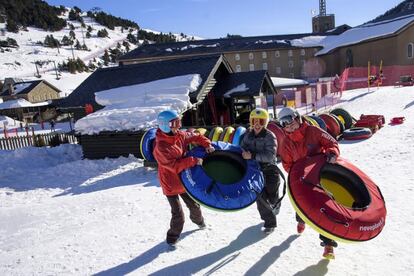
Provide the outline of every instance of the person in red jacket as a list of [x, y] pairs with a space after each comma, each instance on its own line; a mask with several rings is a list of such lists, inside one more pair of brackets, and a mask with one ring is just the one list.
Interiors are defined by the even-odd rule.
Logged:
[[165, 110], [159, 114], [157, 120], [159, 125], [156, 133], [155, 144], [153, 154], [158, 164], [158, 174], [159, 180], [163, 193], [167, 198], [171, 208], [172, 217], [170, 223], [170, 228], [167, 232], [166, 242], [171, 246], [175, 246], [183, 229], [185, 218], [179, 198], [180, 196], [190, 211], [190, 219], [202, 229], [206, 227], [199, 204], [197, 203], [187, 194], [179, 176], [180, 172], [190, 167], [197, 165], [202, 165], [202, 159], [198, 158], [185, 156], [189, 144], [195, 143], [206, 148], [206, 152], [213, 152], [214, 150], [209, 139], [203, 136], [179, 130], [181, 126], [181, 120], [179, 115], [176, 111], [170, 110]]
[[[328, 163], [335, 163], [340, 153], [337, 141], [329, 134], [318, 127], [312, 126], [305, 122], [303, 122], [301, 117], [297, 111], [289, 107], [285, 107], [279, 112], [278, 117], [279, 122], [283, 129], [287, 137], [282, 141], [279, 154], [281, 158], [284, 169], [289, 172], [293, 164], [297, 161], [306, 157], [320, 154], [324, 154]], [[336, 242], [320, 234], [321, 244], [324, 248], [323, 257], [333, 260], [334, 256], [333, 248], [337, 246]], [[305, 223], [296, 213], [297, 227], [297, 231], [300, 235], [305, 229]]]

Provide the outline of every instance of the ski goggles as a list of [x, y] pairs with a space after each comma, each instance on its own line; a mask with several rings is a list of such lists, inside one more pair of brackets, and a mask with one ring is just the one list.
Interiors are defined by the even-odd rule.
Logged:
[[284, 129], [287, 126], [291, 125], [295, 119], [295, 116], [289, 115], [284, 117], [283, 117], [279, 119], [280, 126], [281, 125]]
[[254, 118], [252, 119], [251, 120], [251, 124], [253, 125], [257, 125], [257, 124], [261, 126], [265, 126], [266, 125], [266, 121], [268, 120], [259, 118]]
[[169, 122], [169, 127], [172, 128], [181, 128], [182, 124], [181, 126], [181, 119], [179, 118], [175, 118], [177, 119], [174, 119], [170, 121]]

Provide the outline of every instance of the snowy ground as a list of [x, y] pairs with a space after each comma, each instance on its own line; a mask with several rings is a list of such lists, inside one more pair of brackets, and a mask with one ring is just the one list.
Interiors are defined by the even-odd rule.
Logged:
[[29, 148], [13, 151], [0, 151], [0, 275], [138, 275], [261, 275], [409, 275], [414, 272], [414, 262], [411, 251], [414, 246], [414, 212], [413, 195], [414, 174], [411, 163], [414, 153], [414, 91], [412, 87], [402, 88], [385, 87], [369, 92], [365, 89], [344, 92], [341, 105], [357, 118], [361, 114], [383, 114], [387, 121], [393, 116], [406, 116], [406, 123], [394, 126], [387, 124], [368, 140], [340, 143], [341, 155], [350, 160], [371, 177], [382, 190], [386, 200], [388, 213], [386, 225], [382, 233], [371, 241], [358, 244], [340, 244], [336, 251], [336, 260], [330, 262], [321, 258], [322, 249], [319, 245], [318, 234], [308, 227], [301, 236], [295, 235], [296, 227], [293, 209], [288, 199], [284, 200], [276, 231], [267, 237], [260, 232], [261, 222], [255, 206], [236, 212], [226, 213], [203, 209], [208, 226], [207, 230], [200, 230], [187, 219], [181, 241], [175, 251], [168, 251], [164, 240], [170, 217], [168, 204], [160, 189], [155, 170], [143, 167], [141, 160], [132, 157], [100, 160], [83, 160], [80, 145], [66, 145], [55, 148]]

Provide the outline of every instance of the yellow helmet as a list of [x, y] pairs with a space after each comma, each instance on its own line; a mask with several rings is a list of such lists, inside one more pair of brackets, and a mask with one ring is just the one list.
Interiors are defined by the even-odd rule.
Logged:
[[249, 121], [252, 126], [253, 124], [253, 119], [260, 119], [262, 123], [261, 124], [266, 127], [269, 121], [269, 116], [268, 111], [262, 108], [255, 108], [257, 109], [252, 110], [250, 114]]

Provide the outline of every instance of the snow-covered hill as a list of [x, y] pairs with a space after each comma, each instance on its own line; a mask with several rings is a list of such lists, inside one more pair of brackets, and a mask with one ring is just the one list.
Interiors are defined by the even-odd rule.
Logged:
[[401, 88], [385, 87], [375, 90], [362, 89], [344, 92], [340, 106], [348, 110], [355, 118], [362, 114], [383, 114], [388, 122], [393, 116], [406, 116], [405, 124], [392, 126], [387, 124], [369, 139], [360, 141], [340, 141], [341, 155], [363, 170], [381, 189], [387, 205], [387, 220], [383, 232], [373, 240], [364, 243], [340, 244], [336, 251], [336, 261], [323, 260], [317, 233], [308, 227], [301, 236], [297, 235], [293, 209], [288, 199], [283, 201], [276, 231], [267, 237], [260, 231], [261, 221], [254, 205], [237, 212], [219, 212], [203, 208], [208, 228], [201, 231], [187, 219], [181, 241], [175, 251], [168, 251], [164, 236], [169, 226], [170, 212], [167, 200], [163, 196], [154, 170], [145, 168], [142, 161], [133, 157], [116, 159], [90, 160], [82, 159], [81, 148], [76, 145], [66, 145], [55, 148], [27, 148], [14, 151], [0, 151], [0, 264], [0, 275], [234, 275], [410, 275], [414, 275], [414, 259], [411, 251], [414, 246], [414, 203], [414, 172], [412, 164], [414, 153], [414, 95], [412, 87]]
[[[81, 16], [86, 27], [82, 28], [80, 21], [73, 21], [69, 20], [69, 8], [67, 11], [60, 17], [66, 20], [68, 24], [62, 31], [52, 32], [46, 31], [38, 28], [28, 27], [27, 30], [21, 30], [17, 33], [9, 32], [5, 32], [6, 23], [0, 23], [0, 30], [2, 30], [0, 40], [5, 40], [9, 38], [16, 40], [19, 48], [4, 48], [0, 53], [0, 71], [1, 81], [8, 77], [16, 78], [26, 80], [38, 79], [36, 76], [40, 73], [42, 80], [43, 78], [62, 90], [62, 97], [69, 95], [72, 91], [92, 73], [92, 71], [83, 73], [71, 74], [67, 71], [59, 72], [58, 78], [54, 67], [73, 58], [80, 58], [87, 66], [90, 62], [97, 66], [104, 64], [102, 57], [107, 49], [116, 48], [117, 44], [121, 44], [121, 51], [126, 52], [127, 50], [122, 44], [126, 40], [130, 30], [134, 36], [137, 32], [136, 28], [125, 29], [121, 27], [116, 27], [112, 30], [98, 23], [93, 19], [87, 16], [86, 12], [82, 13]], [[40, 43], [43, 43], [47, 35], [51, 35], [60, 42], [64, 36], [69, 37], [71, 23], [75, 28], [73, 31], [80, 44], [85, 44], [89, 50], [77, 50], [73, 47], [69, 46], [63, 46], [56, 48], [45, 47]], [[175, 35], [177, 41], [190, 40], [194, 37], [180, 34]], [[108, 33], [108, 37], [103, 38], [97, 36], [97, 32], [105, 28]], [[86, 33], [89, 26], [93, 29], [90, 38], [86, 38]], [[134, 50], [137, 46], [129, 42], [129, 50]], [[146, 30], [147, 32], [160, 33], [156, 31]], [[109, 63], [109, 66], [113, 66], [117, 63]], [[39, 64], [37, 69], [35, 63]], [[197, 36], [193, 39], [199, 39]], [[143, 41], [139, 41], [139, 45]]]
[[[55, 65], [65, 62], [70, 58], [80, 58], [87, 66], [90, 61], [96, 65], [100, 62], [103, 63], [100, 58], [104, 53], [105, 49], [113, 48], [125, 41], [128, 34], [127, 30], [121, 32], [122, 27], [117, 27], [113, 30], [109, 29], [83, 14], [82, 15], [86, 28], [81, 27], [80, 21], [69, 21], [67, 11], [61, 18], [67, 20], [68, 24], [65, 28], [57, 32], [50, 32], [28, 26], [27, 31], [21, 30], [17, 33], [7, 32], [2, 32], [1, 41], [10, 38], [15, 39], [19, 47], [17, 48], [4, 48], [4, 52], [0, 53], [0, 74], [3, 79], [7, 77], [19, 78], [26, 80], [36, 79], [37, 71], [35, 63], [39, 63], [38, 68], [41, 78], [46, 79], [63, 91], [62, 97], [67, 95], [83, 81], [90, 73], [78, 74], [62, 73], [60, 79], [71, 78], [71, 82], [65, 82], [64, 86], [59, 85], [65, 81], [56, 81]], [[64, 36], [69, 37], [70, 27], [69, 23], [75, 27], [74, 32], [78, 41], [88, 47], [89, 51], [77, 50], [73, 47], [69, 46], [62, 46], [58, 48], [49, 48], [40, 44], [44, 42], [46, 35], [51, 35], [60, 42]], [[97, 32], [105, 28], [108, 33], [108, 37], [103, 38], [97, 36]], [[88, 26], [92, 27], [91, 38], [86, 37], [86, 29]], [[5, 23], [0, 23], [0, 29], [5, 29]], [[129, 44], [131, 50], [137, 47], [133, 44]]]

